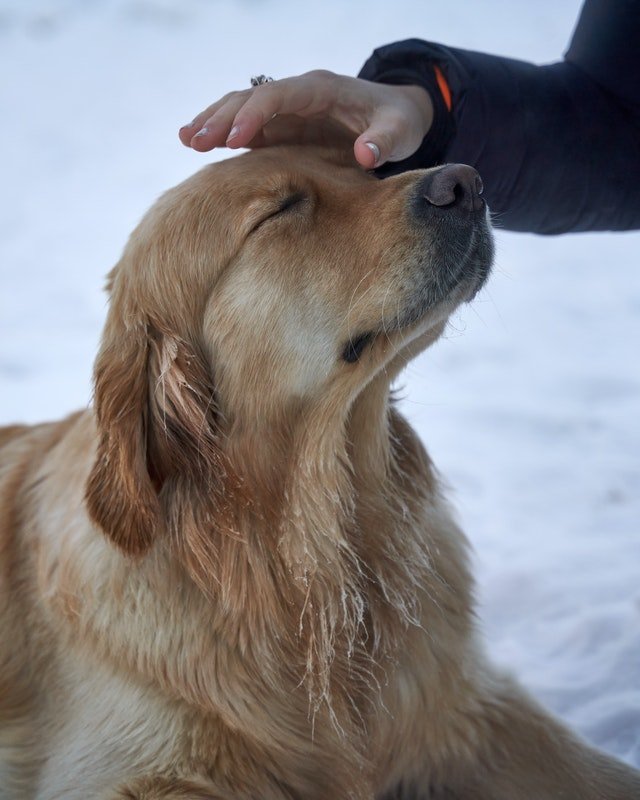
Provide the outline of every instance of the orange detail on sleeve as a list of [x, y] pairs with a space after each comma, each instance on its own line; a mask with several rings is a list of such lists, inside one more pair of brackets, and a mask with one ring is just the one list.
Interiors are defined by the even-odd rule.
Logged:
[[440, 68], [434, 64], [434, 69], [437, 83], [448, 111], [451, 111], [452, 107], [452, 98], [450, 89], [445, 77]]

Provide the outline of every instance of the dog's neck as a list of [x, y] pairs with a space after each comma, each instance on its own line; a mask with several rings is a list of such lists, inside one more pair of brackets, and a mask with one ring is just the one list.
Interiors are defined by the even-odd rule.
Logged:
[[[247, 613], [247, 598], [258, 592], [261, 599], [260, 623], [251, 622], [253, 636], [264, 634], [263, 648], [286, 645], [305, 661], [306, 684], [315, 703], [335, 695], [336, 663], [349, 658], [364, 662], [392, 646], [393, 633], [418, 620], [418, 590], [430, 563], [416, 521], [424, 511], [418, 506], [434, 486], [429, 462], [415, 436], [390, 404], [388, 386], [382, 381], [362, 393], [343, 417], [337, 417], [333, 403], [319, 404], [285, 430], [264, 431], [259, 442], [251, 442], [251, 432], [244, 428], [244, 441], [225, 436], [230, 463], [225, 490], [208, 503], [206, 492], [182, 501], [178, 492], [173, 505], [173, 542], [190, 575], [213, 602], [223, 607], [233, 625], [242, 625]], [[273, 631], [287, 620], [285, 627], [274, 640]], [[258, 447], [263, 455], [261, 463], [254, 458]], [[424, 496], [416, 491], [416, 486], [424, 485]], [[257, 476], [257, 465], [268, 472]], [[392, 625], [383, 621], [395, 616]], [[238, 463], [244, 453], [248, 461]]]

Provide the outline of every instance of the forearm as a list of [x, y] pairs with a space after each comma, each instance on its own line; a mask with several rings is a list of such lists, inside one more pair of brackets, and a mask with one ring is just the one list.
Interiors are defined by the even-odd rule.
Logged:
[[448, 113], [435, 98], [435, 124], [419, 151], [407, 161], [384, 166], [385, 174], [446, 161], [472, 164], [480, 173], [485, 186], [485, 196], [492, 211], [499, 213], [500, 225], [508, 229], [551, 234], [587, 230], [626, 230], [640, 227], [640, 195], [637, 190], [637, 176], [640, 172], [640, 129], [633, 108], [606, 90], [575, 64], [565, 62], [539, 67], [528, 63], [411, 40], [379, 49], [363, 68], [361, 77], [388, 82], [409, 83], [413, 80], [433, 92], [434, 87], [427, 70], [436, 62], [444, 73], [452, 94], [452, 110]]

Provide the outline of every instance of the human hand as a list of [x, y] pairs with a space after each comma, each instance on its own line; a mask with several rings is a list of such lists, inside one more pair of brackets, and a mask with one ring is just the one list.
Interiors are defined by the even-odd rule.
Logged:
[[242, 147], [254, 148], [287, 143], [353, 144], [355, 158], [367, 170], [387, 162], [403, 160], [416, 151], [433, 123], [433, 105], [428, 92], [419, 86], [381, 84], [319, 70], [263, 84], [246, 90], [229, 93], [196, 116], [192, 123], [181, 128], [178, 135], [183, 144], [201, 152], [224, 146], [234, 149]]

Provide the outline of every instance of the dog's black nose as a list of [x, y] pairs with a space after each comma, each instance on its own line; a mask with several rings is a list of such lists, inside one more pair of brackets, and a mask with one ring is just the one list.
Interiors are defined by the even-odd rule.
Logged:
[[483, 189], [482, 181], [478, 173], [473, 167], [463, 164], [448, 164], [432, 170], [423, 178], [418, 187], [421, 197], [431, 205], [443, 208], [458, 208], [463, 211], [469, 212], [483, 210], [485, 203], [481, 196]]

